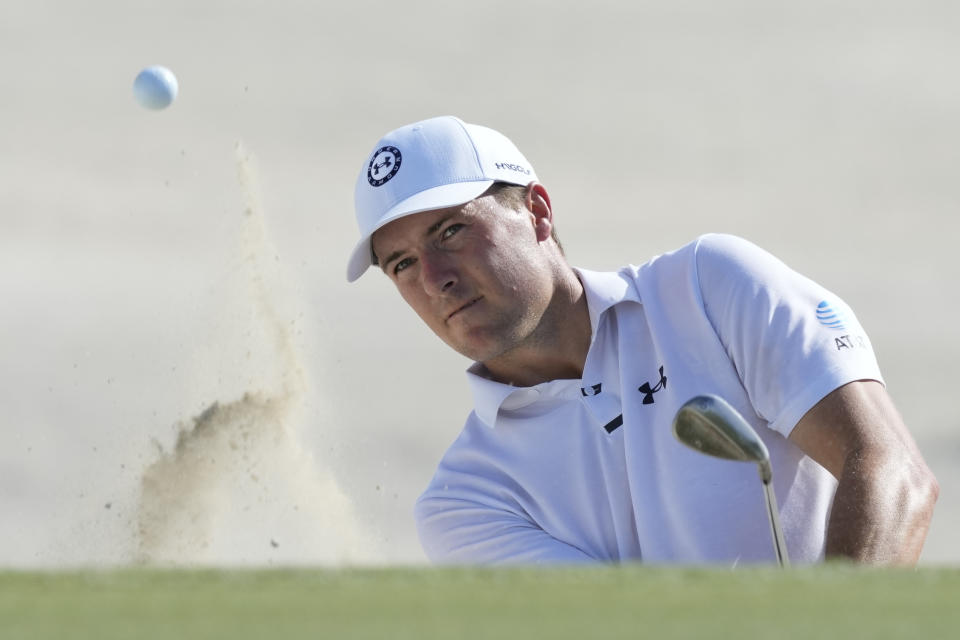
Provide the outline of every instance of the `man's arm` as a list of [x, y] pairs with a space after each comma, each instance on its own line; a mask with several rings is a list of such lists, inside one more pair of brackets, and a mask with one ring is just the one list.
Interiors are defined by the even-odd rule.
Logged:
[[599, 562], [583, 551], [551, 536], [534, 524], [514, 513], [468, 500], [433, 497], [421, 497], [415, 507], [415, 516], [421, 543], [430, 561], [439, 564], [578, 564]]
[[939, 488], [937, 483], [883, 386], [879, 382], [864, 380], [847, 384], [833, 391], [807, 412], [790, 434], [789, 439], [836, 477], [838, 486], [828, 526], [826, 546], [826, 557], [844, 556], [865, 563], [913, 565], [918, 560], [927, 534]]

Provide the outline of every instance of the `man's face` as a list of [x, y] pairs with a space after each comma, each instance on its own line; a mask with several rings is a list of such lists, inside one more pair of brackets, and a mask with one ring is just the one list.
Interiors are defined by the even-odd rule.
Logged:
[[537, 216], [529, 210], [514, 211], [502, 205], [491, 195], [486, 195], [460, 206], [413, 214], [389, 223], [374, 234], [372, 244], [381, 266], [397, 287], [404, 299], [436, 334], [459, 353], [476, 361], [487, 362], [522, 346], [532, 346], [537, 338], [536, 331], [553, 295], [554, 279], [542, 225], [538, 234]]

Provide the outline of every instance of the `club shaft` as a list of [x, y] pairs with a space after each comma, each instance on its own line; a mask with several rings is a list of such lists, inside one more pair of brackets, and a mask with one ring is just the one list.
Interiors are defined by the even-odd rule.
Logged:
[[772, 482], [764, 482], [763, 485], [775, 552], [780, 566], [785, 568], [790, 566], [786, 545], [779, 519], [777, 504]]

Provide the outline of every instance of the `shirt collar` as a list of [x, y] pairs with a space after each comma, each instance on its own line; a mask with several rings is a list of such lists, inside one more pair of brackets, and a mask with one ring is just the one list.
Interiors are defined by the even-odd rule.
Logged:
[[479, 363], [474, 363], [467, 371], [467, 378], [472, 392], [474, 403], [474, 411], [482, 422], [488, 426], [493, 427], [501, 405], [513, 392], [523, 388], [494, 381], [484, 377], [480, 373], [483, 366]]
[[591, 325], [592, 336], [596, 336], [600, 319], [605, 311], [616, 304], [626, 301], [641, 302], [640, 297], [628, 267], [616, 272], [599, 272], [573, 267], [583, 285], [587, 301]]
[[[616, 304], [625, 301], [640, 302], [640, 296], [626, 268], [618, 272], [597, 272], [578, 268], [574, 268], [584, 288], [591, 325], [592, 339], [596, 336], [600, 320], [604, 312]], [[488, 426], [493, 427], [500, 409], [509, 398], [513, 409], [534, 401], [539, 395], [537, 387], [531, 388], [519, 387], [490, 380], [482, 375], [482, 364], [474, 363], [467, 371], [467, 377], [474, 400], [474, 411], [479, 419]]]

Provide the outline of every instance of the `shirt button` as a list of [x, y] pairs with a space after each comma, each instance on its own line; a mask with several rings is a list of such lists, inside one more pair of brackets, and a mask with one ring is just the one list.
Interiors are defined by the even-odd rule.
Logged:
[[501, 408], [507, 410], [513, 410], [525, 407], [535, 402], [539, 397], [540, 393], [535, 389], [518, 389], [509, 395], [501, 404]]

